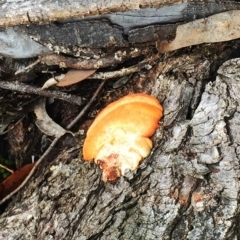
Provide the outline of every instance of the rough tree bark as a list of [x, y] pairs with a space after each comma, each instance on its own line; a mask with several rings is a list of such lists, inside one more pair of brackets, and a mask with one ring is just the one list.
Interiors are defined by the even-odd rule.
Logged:
[[239, 75], [240, 59], [229, 60], [222, 65], [223, 61], [237, 55], [235, 48], [239, 49], [239, 42], [235, 40], [233, 48], [219, 44], [214, 48], [197, 47], [192, 51], [180, 51], [171, 55], [161, 55], [153, 68], [145, 73], [139, 73], [137, 83], [143, 91], [156, 96], [163, 105], [164, 111], [164, 117], [159, 128], [153, 138], [154, 148], [150, 156], [142, 162], [138, 170], [128, 173], [114, 184], [101, 182], [101, 170], [93, 164], [84, 162], [81, 157], [81, 140], [78, 146], [71, 147], [61, 152], [53, 159], [44, 162], [22, 191], [4, 206], [5, 210], [0, 217], [0, 239], [76, 239], [80, 240], [131, 239], [190, 239], [194, 240], [211, 239], [238, 239], [239, 233], [239, 145], [240, 139], [238, 134], [240, 126], [239, 116], [240, 92]]

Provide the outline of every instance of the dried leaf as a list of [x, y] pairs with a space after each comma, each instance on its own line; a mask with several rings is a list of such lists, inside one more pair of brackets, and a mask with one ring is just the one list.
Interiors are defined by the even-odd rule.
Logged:
[[71, 85], [79, 82], [85, 79], [96, 72], [96, 70], [94, 69], [92, 70], [72, 70], [68, 71], [63, 79], [59, 82], [58, 82], [57, 86], [58, 86], [62, 87]]
[[48, 115], [45, 108], [46, 100], [47, 99], [42, 99], [35, 105], [34, 109], [34, 113], [36, 114], [37, 119], [35, 122], [35, 123], [39, 129], [41, 131], [45, 134], [49, 136], [53, 136], [57, 138], [60, 137], [66, 133], [67, 131], [59, 125], [52, 120]]
[[202, 19], [178, 26], [176, 33], [176, 38], [171, 42], [167, 43], [162, 41], [158, 41], [157, 45], [159, 52], [164, 53], [185, 47], [205, 43], [209, 43], [227, 41], [234, 39], [240, 38], [240, 29], [239, 25], [240, 19], [240, 10], [233, 10], [235, 11], [230, 11], [214, 15], [207, 18]]
[[42, 89], [45, 89], [50, 87], [51, 86], [56, 84], [63, 79], [64, 79], [65, 75], [66, 74], [62, 74], [58, 76], [56, 76], [53, 78], [48, 79], [44, 84], [42, 87]]
[[13, 173], [1, 183], [0, 184], [0, 199], [2, 199], [17, 188], [24, 180], [26, 178], [33, 167], [35, 163], [32, 163], [27, 165], [17, 170]]

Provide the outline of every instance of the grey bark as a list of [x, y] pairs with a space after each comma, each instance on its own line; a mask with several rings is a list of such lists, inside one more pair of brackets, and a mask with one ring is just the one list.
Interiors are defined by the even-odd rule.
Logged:
[[[127, 173], [114, 184], [101, 182], [101, 170], [92, 163], [85, 163], [81, 157], [82, 140], [78, 146], [61, 152], [58, 157], [44, 162], [24, 189], [10, 201], [4, 205], [5, 210], [0, 217], [0, 239], [64, 239], [93, 240], [118, 239], [122, 240], [129, 239], [190, 239], [194, 240], [211, 239], [238, 239], [239, 231], [239, 205], [238, 201], [239, 189], [239, 119], [239, 76], [238, 71], [240, 60], [231, 60], [220, 67], [216, 78], [205, 85], [205, 81], [209, 80], [213, 59], [204, 57], [193, 54], [174, 56], [162, 56], [154, 69], [148, 72], [148, 80], [143, 90], [158, 97], [164, 108], [164, 118], [159, 129], [153, 137], [154, 147], [151, 156], [144, 160], [137, 171]], [[55, 5], [56, 1], [42, 1], [36, 3], [20, 1], [1, 1], [0, 23], [4, 26], [13, 26], [21, 32], [36, 36], [42, 26], [19, 27], [18, 24], [45, 23], [45, 29], [55, 29], [49, 36], [54, 36], [53, 33], [68, 26], [76, 30], [76, 26], [92, 24], [100, 26], [97, 21], [103, 22], [120, 37], [113, 43], [121, 47], [132, 47], [142, 34], [142, 29], [149, 34], [140, 43], [153, 42], [160, 36], [158, 32], [165, 30], [163, 23], [171, 24], [164, 36], [166, 39], [174, 35], [176, 23], [210, 15], [214, 13], [238, 7], [236, 1], [221, 2], [217, 1], [193, 2], [201, 11], [194, 10], [194, 5], [184, 4], [175, 6], [176, 12], [169, 19], [159, 18], [161, 10], [156, 20], [143, 22], [135, 29], [139, 14], [144, 14], [138, 7], [163, 7], [179, 1], [152, 1], [146, 5], [146, 1], [123, 2], [115, 1], [98, 1], [98, 7], [93, 0], [79, 3], [58, 0], [59, 8]], [[103, 13], [132, 11], [137, 8], [138, 12], [131, 12], [133, 25], [119, 24], [126, 15], [120, 13], [109, 15], [104, 21], [91, 17]], [[72, 24], [68, 22], [68, 17], [81, 18], [89, 15], [86, 22], [82, 21]], [[59, 25], [46, 22], [65, 20]], [[40, 45], [49, 43], [40, 36]], [[95, 46], [78, 44], [80, 48]], [[58, 45], [58, 37], [54, 43], [57, 51]], [[46, 10], [46, 6], [54, 9], [54, 12]], [[109, 49], [109, 45], [96, 46]], [[142, 77], [140, 73], [139, 84], [142, 85]], [[68, 53], [75, 54], [71, 48]], [[59, 43], [65, 45], [64, 39]], [[123, 33], [129, 36], [124, 38]]]
[[163, 59], [159, 61], [154, 79], [151, 83], [151, 93], [159, 98], [164, 108], [164, 118], [158, 131], [154, 136], [155, 148], [150, 157], [144, 160], [137, 171], [127, 173], [114, 184], [101, 182], [101, 171], [91, 163], [84, 163], [80, 156], [74, 157], [81, 150], [81, 146], [64, 151], [49, 165], [42, 166], [23, 192], [11, 202], [0, 218], [0, 238], [5, 239], [113, 239], [195, 239], [238, 239], [239, 196], [239, 130], [239, 75], [237, 70], [240, 64], [240, 59], [234, 59], [225, 63], [219, 68], [217, 79], [204, 86], [204, 81], [209, 78], [210, 68], [210, 61], [192, 55]]
[[136, 9], [153, 7], [158, 8], [162, 6], [167, 6], [172, 4], [177, 3], [187, 2], [187, 0], [183, 1], [177, 0], [155, 0], [151, 1], [139, 0], [134, 1], [100, 0], [96, 0], [71, 1], [61, 0], [57, 2], [53, 0], [30, 1], [12, 0], [14, 1], [3, 0], [0, 4], [1, 9], [0, 14], [0, 26], [6, 27], [7, 26], [12, 26], [24, 24], [45, 22], [61, 20], [73, 18], [83, 18], [89, 16], [101, 15], [110, 13], [135, 10]]
[[[129, 28], [133, 22], [142, 25], [144, 21], [146, 26], [152, 22], [167, 21], [178, 22], [181, 18], [184, 19], [192, 20], [195, 18], [202, 18], [221, 11], [233, 10], [239, 5], [237, 1], [233, 0], [227, 1], [207, 0], [203, 1], [177, 0], [154, 0], [150, 1], [140, 0], [133, 1], [99, 0], [68, 1], [64, 0], [57, 1], [51, 0], [32, 1], [10, 0], [12, 1], [2, 0], [0, 4], [0, 26], [5, 27], [43, 23], [73, 19], [80, 19], [93, 16], [110, 14], [112, 16], [109, 16], [113, 22], [123, 24]], [[146, 10], [152, 12], [152, 14], [146, 14], [140, 9], [146, 9], [149, 8], [153, 8]], [[119, 12], [131, 12], [131, 14], [123, 14]], [[164, 10], [159, 9], [164, 7]], [[134, 13], [132, 11], [138, 10]]]
[[141, 0], [132, 2], [108, 1], [44, 1], [30, 2], [13, 0], [15, 1], [2, 1], [0, 4], [0, 27], [2, 27], [0, 34], [0, 55], [16, 58], [29, 58], [47, 54], [51, 52], [64, 53], [70, 54], [78, 57], [82, 55], [86, 57], [101, 54], [95, 52], [91, 54], [86, 53], [86, 48], [96, 49], [97, 48], [108, 48], [106, 49], [125, 47], [131, 47], [137, 44], [150, 44], [154, 45], [156, 40], [172, 40], [175, 36], [176, 29], [179, 24], [201, 18], [207, 17], [214, 14], [235, 9], [240, 9], [240, 3], [236, 1], [220, 1], [215, 0], [195, 1], [180, 1], [176, 0], [166, 1], [154, 1], [148, 2]]

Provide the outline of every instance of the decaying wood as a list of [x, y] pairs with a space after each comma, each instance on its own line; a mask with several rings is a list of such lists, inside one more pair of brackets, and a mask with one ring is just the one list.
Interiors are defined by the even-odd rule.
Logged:
[[61, 1], [38, 1], [34, 6], [32, 2], [21, 3], [22, 1], [15, 0], [13, 1], [3, 1], [0, 5], [0, 21], [3, 27], [0, 31], [0, 51], [1, 55], [15, 58], [27, 58], [54, 53], [61, 53], [73, 55], [79, 57], [92, 57], [99, 54], [101, 48], [107, 48], [109, 53], [117, 50], [113, 48], [119, 48], [133, 46], [133, 44], [144, 45], [154, 45], [158, 39], [169, 41], [174, 39], [177, 26], [185, 22], [189, 22], [193, 20], [207, 17], [217, 13], [233, 10], [240, 9], [240, 3], [237, 1], [219, 1], [215, 0], [195, 1], [161, 0], [148, 2], [141, 0], [135, 2], [99, 1], [95, 2], [91, 1], [84, 2], [80, 1], [71, 2]]
[[[192, 20], [195, 18], [202, 18], [218, 12], [236, 9], [239, 4], [235, 0], [230, 1], [204, 0], [206, 1], [174, 0], [154, 0], [150, 2], [143, 0], [138, 0], [133, 2], [129, 1], [124, 1], [110, 0], [106, 1], [102, 0], [94, 1], [95, 0], [87, 1], [66, 1], [62, 0], [57, 2], [52, 0], [48, 1], [46, 0], [26, 2], [25, 1], [15, 0], [11, 1], [3, 0], [0, 4], [0, 26], [5, 27], [34, 24], [35, 23], [39, 24], [62, 20], [77, 19], [82, 19], [91, 16], [105, 15], [114, 13], [118, 13], [118, 14], [111, 16], [113, 22], [120, 23], [118, 22], [125, 23], [129, 28], [129, 23], [134, 22], [139, 24], [139, 20], [144, 22], [145, 26], [150, 25], [149, 21], [153, 23], [157, 21], [149, 13], [145, 14], [141, 9], [146, 9], [150, 8], [157, 9], [165, 7], [164, 12], [166, 13], [154, 11], [158, 19], [158, 23], [160, 18], [166, 22], [170, 20], [175, 22], [185, 20]], [[125, 15], [118, 12], [128, 12], [138, 10], [136, 14], [133, 13]], [[168, 6], [173, 7], [172, 9], [167, 9]]]
[[216, 80], [205, 85], [205, 81], [209, 78], [211, 61], [193, 54], [176, 57], [171, 57], [160, 59], [154, 74], [151, 70], [151, 75], [154, 79], [154, 83], [151, 87], [151, 94], [157, 96], [163, 104], [164, 110], [164, 119], [160, 128], [154, 136], [155, 149], [150, 157], [144, 160], [137, 171], [128, 173], [114, 184], [101, 182], [101, 171], [91, 163], [84, 163], [81, 156], [77, 157], [80, 147], [75, 147], [63, 152], [49, 165], [42, 166], [23, 193], [13, 200], [1, 217], [0, 222], [1, 229], [0, 236], [10, 239], [141, 239], [237, 239], [239, 225], [238, 220], [238, 199], [239, 191], [238, 180], [239, 168], [238, 149], [239, 139], [238, 135], [239, 121], [239, 75], [237, 70], [240, 65], [240, 60], [231, 60], [220, 67]]
[[83, 18], [87, 16], [91, 16], [110, 13], [118, 11], [120, 12], [122, 11], [133, 10], [143, 8], [152, 7], [159, 8], [160, 6], [169, 5], [176, 3], [183, 2], [178, 0], [154, 0], [150, 2], [146, 2], [145, 0], [138, 0], [133, 2], [125, 1], [120, 2], [116, 0], [106, 0], [108, 1], [100, 0], [94, 1], [96, 0], [73, 1], [75, 2], [62, 0], [57, 2], [52, 0], [50, 1], [45, 0], [37, 1], [25, 2], [17, 0], [9, 1], [5, 0], [1, 2], [0, 8], [3, 10], [0, 13], [0, 21], [2, 27], [18, 25], [33, 23], [38, 23], [45, 22], [54, 21], [73, 18]]

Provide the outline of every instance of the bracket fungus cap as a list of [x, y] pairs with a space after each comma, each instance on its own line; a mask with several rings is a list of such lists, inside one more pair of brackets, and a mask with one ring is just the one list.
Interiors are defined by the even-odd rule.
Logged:
[[103, 171], [103, 180], [106, 181], [108, 180], [113, 181], [118, 177], [124, 174], [125, 170], [128, 169], [133, 170], [137, 168], [141, 160], [149, 155], [152, 147], [152, 141], [149, 139], [154, 133], [159, 126], [158, 122], [162, 116], [162, 107], [155, 97], [142, 93], [135, 94], [130, 94], [110, 104], [99, 113], [92, 124], [89, 128], [87, 134], [83, 147], [83, 158], [87, 161], [95, 159], [95, 163], [99, 164]]

